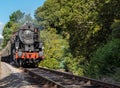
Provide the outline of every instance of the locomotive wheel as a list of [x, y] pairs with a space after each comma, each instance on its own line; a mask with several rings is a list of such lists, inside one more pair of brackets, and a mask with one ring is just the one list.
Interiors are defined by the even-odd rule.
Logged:
[[15, 54], [12, 55], [12, 56], [15, 66], [19, 67], [18, 66], [18, 64], [15, 58]]
[[20, 67], [20, 66], [17, 60], [15, 60], [15, 63], [16, 67]]
[[36, 68], [39, 66], [36, 64], [33, 66]]
[[22, 67], [22, 60], [18, 59], [20, 60], [15, 60], [16, 66], [18, 67]]
[[39, 65], [39, 63], [34, 63], [34, 66], [37, 68]]
[[16, 67], [20, 67], [19, 61], [17, 59], [16, 61], [15, 54], [11, 55], [13, 56], [13, 60]]

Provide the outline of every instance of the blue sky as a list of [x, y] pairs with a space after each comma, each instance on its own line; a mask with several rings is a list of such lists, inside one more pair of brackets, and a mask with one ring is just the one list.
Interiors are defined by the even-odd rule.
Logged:
[[6, 23], [7, 22], [9, 21], [9, 15], [11, 15], [14, 11], [18, 10], [22, 10], [20, 11], [27, 13], [25, 14], [29, 14], [30, 13], [33, 18], [34, 14], [34, 13], [36, 9], [40, 6], [42, 6], [45, 1], [46, 0], [0, 0], [0, 35], [2, 32], [2, 30], [4, 26]]

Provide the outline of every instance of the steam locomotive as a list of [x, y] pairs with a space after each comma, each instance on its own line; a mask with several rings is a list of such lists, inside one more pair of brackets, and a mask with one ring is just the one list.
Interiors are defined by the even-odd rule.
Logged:
[[8, 57], [5, 59], [6, 58], [2, 58], [2, 61], [6, 61], [12, 63], [14, 62], [18, 67], [20, 67], [24, 65], [32, 64], [33, 65], [38, 66], [39, 62], [44, 59], [43, 48], [44, 48], [43, 45], [42, 41], [41, 41], [39, 36], [39, 32], [38, 28], [34, 26], [34, 25], [30, 23], [26, 23], [26, 24], [20, 27], [18, 31], [13, 34], [5, 49], [2, 52], [2, 57], [10, 56], [9, 57], [8, 59]]

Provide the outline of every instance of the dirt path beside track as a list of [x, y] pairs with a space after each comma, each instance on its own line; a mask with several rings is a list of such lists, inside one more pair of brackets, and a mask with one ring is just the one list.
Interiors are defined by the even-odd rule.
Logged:
[[6, 63], [2, 62], [0, 62], [0, 88], [33, 88], [24, 78], [24, 76], [21, 71], [17, 69]]

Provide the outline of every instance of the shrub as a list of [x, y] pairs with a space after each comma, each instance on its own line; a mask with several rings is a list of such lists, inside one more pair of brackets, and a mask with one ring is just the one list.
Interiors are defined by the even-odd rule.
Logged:
[[88, 72], [87, 70], [88, 75], [92, 77], [97, 78], [101, 77], [102, 75], [106, 75], [110, 73], [114, 73], [115, 71], [114, 69], [118, 67], [120, 67], [120, 52], [119, 54], [120, 50], [120, 39], [112, 39], [112, 40], [107, 43], [107, 44], [102, 47], [98, 48], [96, 52], [94, 52], [88, 68]]
[[46, 67], [52, 69], [58, 69], [59, 67], [59, 62], [54, 58], [50, 58], [48, 59], [48, 58], [43, 61], [41, 61], [40, 66]]

